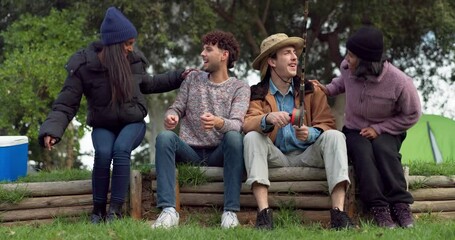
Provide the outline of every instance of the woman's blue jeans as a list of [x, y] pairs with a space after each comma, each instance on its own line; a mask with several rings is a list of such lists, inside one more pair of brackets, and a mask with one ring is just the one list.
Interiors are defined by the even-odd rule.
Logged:
[[157, 207], [163, 208], [168, 207], [175, 207], [175, 183], [176, 179], [175, 172], [175, 162], [189, 163], [201, 166], [214, 166], [223, 167], [224, 191], [224, 211], [240, 211], [240, 193], [243, 175], [245, 170], [243, 155], [243, 137], [241, 133], [233, 131], [226, 132], [221, 142], [217, 147], [211, 148], [195, 148], [190, 146], [179, 138], [178, 135], [171, 131], [163, 131], [157, 136], [156, 143], [156, 155], [155, 159], [156, 163], [157, 179]]
[[92, 132], [92, 140], [95, 151], [94, 164], [92, 175], [92, 180], [93, 202], [100, 204], [106, 204], [109, 187], [110, 177], [110, 166], [112, 160], [113, 166], [112, 170], [111, 193], [111, 203], [123, 204], [125, 200], [130, 178], [130, 168], [131, 152], [140, 144], [144, 137], [146, 129], [145, 122], [138, 122], [129, 124], [123, 127], [120, 131], [116, 132], [102, 128], [94, 128]]

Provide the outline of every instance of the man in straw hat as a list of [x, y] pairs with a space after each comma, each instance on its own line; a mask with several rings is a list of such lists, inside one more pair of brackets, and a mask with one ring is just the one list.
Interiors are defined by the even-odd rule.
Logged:
[[335, 120], [330, 111], [325, 94], [311, 83], [305, 84], [304, 107], [305, 105], [304, 125], [299, 127], [292, 124], [290, 114], [299, 104], [299, 93], [300, 79], [297, 75], [298, 59], [304, 48], [304, 39], [297, 37], [289, 37], [285, 34], [279, 33], [268, 37], [261, 43], [261, 53], [253, 62], [253, 68], [261, 71], [261, 82], [251, 87], [251, 98], [243, 129], [246, 134], [244, 141], [244, 154], [247, 177], [246, 183], [251, 186], [258, 205], [256, 228], [263, 229], [273, 229], [272, 211], [269, 207], [268, 200], [268, 188], [270, 184], [268, 177], [268, 168], [309, 166], [326, 169], [327, 180], [332, 202], [331, 217], [331, 227], [335, 229], [349, 228], [354, 226], [351, 220], [343, 210], [346, 190], [349, 185], [347, 153], [344, 135], [339, 131], [335, 130]]

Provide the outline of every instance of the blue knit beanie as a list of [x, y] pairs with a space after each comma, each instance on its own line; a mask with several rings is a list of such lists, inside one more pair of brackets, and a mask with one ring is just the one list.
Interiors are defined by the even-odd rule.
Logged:
[[348, 40], [346, 45], [347, 49], [353, 53], [358, 57], [363, 60], [373, 62], [380, 62], [383, 52], [383, 36], [382, 32], [378, 29], [374, 27], [370, 26], [363, 26], [354, 33]]
[[129, 39], [137, 37], [137, 31], [133, 24], [117, 9], [114, 7], [109, 7], [106, 12], [105, 17], [100, 27], [101, 39], [104, 45], [110, 45], [118, 43], [124, 42]]

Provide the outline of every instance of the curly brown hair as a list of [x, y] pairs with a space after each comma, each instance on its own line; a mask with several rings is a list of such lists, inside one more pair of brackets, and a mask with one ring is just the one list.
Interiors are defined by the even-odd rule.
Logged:
[[232, 33], [218, 30], [217, 30], [210, 32], [203, 36], [202, 38], [202, 42], [204, 45], [207, 44], [217, 45], [219, 49], [227, 50], [229, 53], [229, 60], [227, 64], [227, 65], [229, 69], [233, 67], [234, 67], [234, 63], [238, 60], [240, 51], [240, 47], [238, 42]]

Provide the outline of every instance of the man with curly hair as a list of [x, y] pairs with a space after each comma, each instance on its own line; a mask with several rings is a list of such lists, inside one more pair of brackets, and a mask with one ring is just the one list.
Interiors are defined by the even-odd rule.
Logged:
[[[230, 228], [238, 226], [239, 222], [235, 213], [240, 210], [240, 192], [244, 170], [242, 126], [249, 105], [250, 91], [248, 84], [228, 75], [228, 69], [232, 68], [239, 55], [239, 44], [231, 33], [220, 31], [213, 31], [202, 37], [203, 47], [201, 54], [203, 62], [202, 72], [198, 70], [189, 73], [181, 87], [175, 101], [165, 113], [164, 124], [166, 130], [160, 133], [156, 140], [157, 201], [157, 207], [163, 209], [157, 220], [152, 224], [152, 228], [170, 228], [178, 225], [179, 215], [175, 208], [175, 162], [188, 163], [203, 166], [214, 166], [223, 167], [224, 185], [224, 210], [221, 220], [221, 227]], [[177, 125], [181, 122], [179, 135], [172, 131]]]

